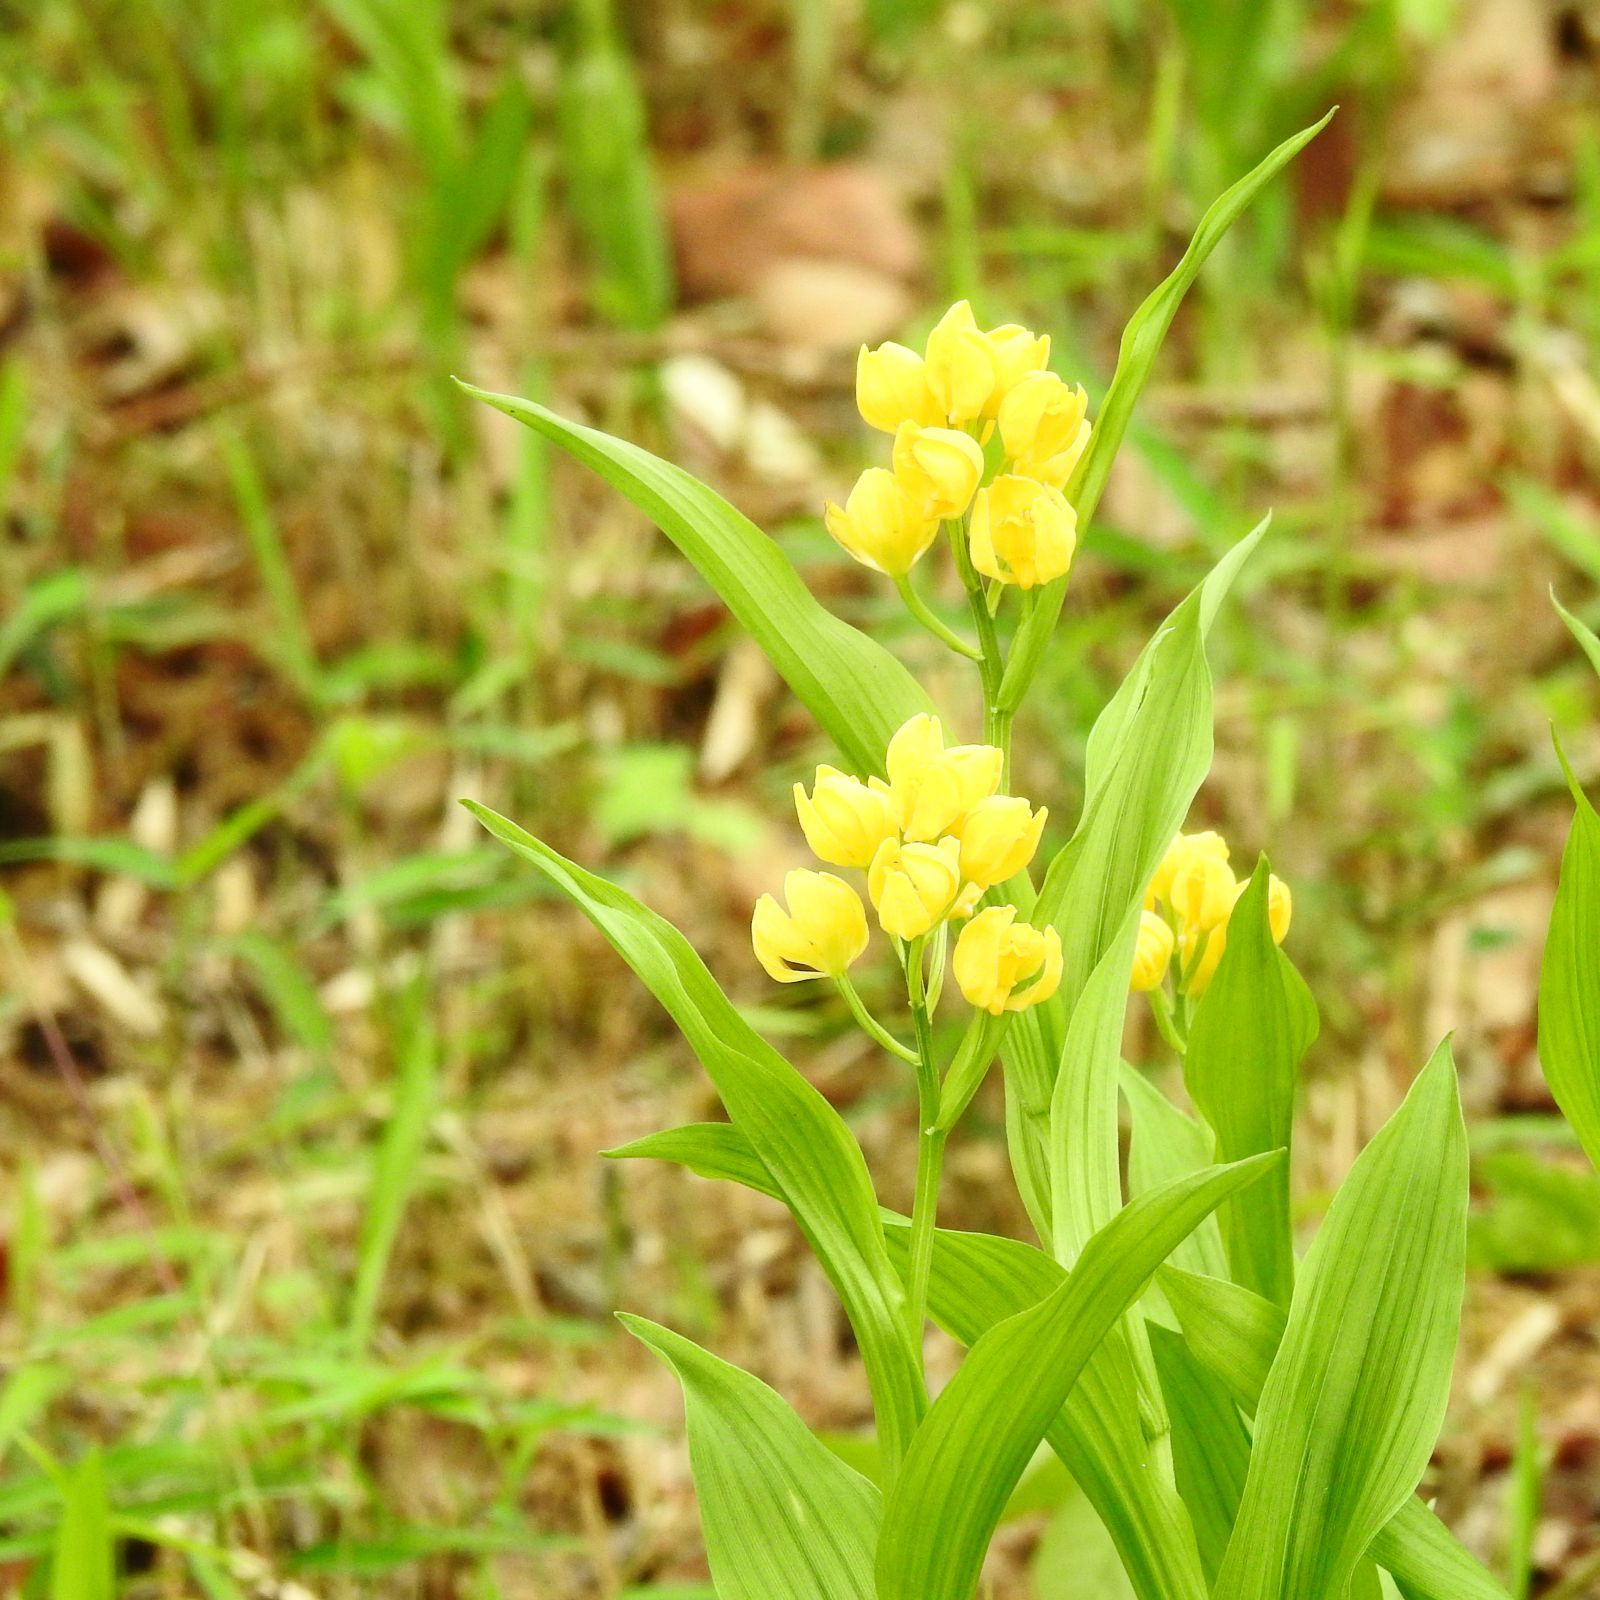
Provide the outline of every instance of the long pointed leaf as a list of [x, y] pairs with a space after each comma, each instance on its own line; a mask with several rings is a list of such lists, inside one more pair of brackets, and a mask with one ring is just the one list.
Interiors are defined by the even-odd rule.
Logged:
[[[1331, 110], [1315, 124], [1281, 143], [1254, 169], [1223, 193], [1205, 212], [1184, 255], [1166, 279], [1147, 297], [1123, 330], [1116, 371], [1096, 418], [1090, 444], [1066, 491], [1077, 510], [1080, 527], [1089, 525], [1129, 422], [1178, 309], [1208, 256], [1262, 188], [1298, 154], [1334, 114]], [[1046, 586], [1032, 616], [1018, 633], [1000, 690], [1003, 705], [1018, 706], [1037, 669], [1064, 602], [1066, 580]]]
[[602, 1152], [609, 1159], [661, 1159], [679, 1164], [702, 1177], [736, 1182], [782, 1202], [783, 1194], [745, 1136], [730, 1123], [697, 1123], [661, 1131]]
[[657, 524], [705, 578], [858, 773], [881, 772], [889, 737], [912, 715], [933, 709], [925, 692], [893, 654], [821, 606], [776, 544], [723, 498], [688, 473], [629, 442], [564, 419], [539, 404], [461, 384], [466, 391], [548, 437], [616, 487]]
[[660, 1326], [637, 1316], [621, 1315], [622, 1324], [673, 1368], [684, 1390], [690, 1453], [708, 1559], [720, 1600], [871, 1600], [873, 1560], [881, 1508], [880, 1491], [820, 1442], [780, 1396], [757, 1379]]
[[[1270, 870], [1263, 857], [1229, 921], [1227, 943], [1221, 963], [1194, 1016], [1184, 1067], [1185, 1081], [1195, 1105], [1216, 1133], [1217, 1159], [1230, 1160], [1291, 1144], [1297, 1071], [1318, 1030], [1317, 1010], [1308, 987], [1273, 939], [1268, 912]], [[1234, 1279], [1283, 1306], [1289, 1303], [1294, 1277], [1287, 1166], [1273, 1180], [1231, 1202], [1218, 1213]]]
[[[1168, 1267], [1162, 1269], [1158, 1278], [1180, 1321], [1189, 1350], [1226, 1385], [1246, 1417], [1254, 1415], [1286, 1323], [1284, 1313], [1272, 1303], [1233, 1284]], [[1420, 1499], [1412, 1496], [1376, 1536], [1367, 1554], [1395, 1577], [1410, 1600], [1508, 1600], [1506, 1591]]]
[[[1208, 1592], [1187, 1514], [1164, 1475], [1150, 1470], [1150, 1443], [1142, 1428], [1130, 1356], [1120, 1329], [1113, 1329], [1095, 1350], [1045, 1437], [1089, 1498], [1113, 1538], [1139, 1600], [1207, 1600]], [[930, 1315], [951, 1335], [969, 1346], [997, 1323], [1040, 1302], [1066, 1279], [1065, 1270], [1044, 1253], [1013, 1239], [938, 1231], [930, 1285]], [[781, 1199], [777, 1186], [739, 1131], [728, 1124], [699, 1124], [668, 1130], [607, 1153], [616, 1157], [653, 1157], [674, 1161], [703, 1177], [727, 1179]], [[909, 1257], [909, 1220], [884, 1211], [885, 1234], [892, 1258], [904, 1275]]]
[[[1054, 923], [1063, 938], [1064, 975], [1055, 999], [1018, 1015], [1002, 1050], [1006, 1073], [1008, 1141], [1019, 1187], [1042, 1239], [1051, 1237], [1049, 1112], [1070, 1018], [1091, 975], [1132, 912], [1209, 768], [1212, 754], [1211, 683], [1204, 650], [1207, 630], [1236, 574], [1265, 532], [1265, 521], [1223, 558], [1158, 630], [1094, 725], [1090, 738], [1084, 809], [1072, 838], [1051, 863], [1030, 917], [1036, 924]], [[1103, 1114], [1084, 1139], [1105, 1146], [1116, 1139]]]
[[[1174, 1178], [1195, 1172], [1214, 1163], [1214, 1141], [1209, 1131], [1177, 1107], [1141, 1073], [1124, 1063], [1121, 1079], [1122, 1092], [1129, 1109], [1131, 1128], [1128, 1159], [1128, 1185], [1130, 1196], [1136, 1196]], [[1226, 1275], [1226, 1259], [1216, 1218], [1205, 1220], [1174, 1252], [1168, 1265], [1215, 1276]], [[1164, 1283], [1167, 1269], [1157, 1276], [1157, 1285]]]
[[1468, 1150], [1453, 1065], [1445, 1044], [1422, 1071], [1402, 1107], [1362, 1153], [1333, 1203], [1300, 1272], [1285, 1331], [1258, 1406], [1249, 1474], [1234, 1533], [1216, 1583], [1216, 1600], [1340, 1600], [1361, 1556], [1416, 1489], [1443, 1421], [1464, 1289]]
[[1555, 1099], [1596, 1167], [1600, 1169], [1600, 817], [1568, 770], [1576, 810], [1562, 858], [1560, 877], [1541, 969], [1538, 1017], [1538, 1051], [1545, 1076]]
[[733, 1122], [765, 1165], [840, 1296], [862, 1350], [888, 1462], [899, 1462], [926, 1404], [919, 1366], [907, 1335], [905, 1291], [888, 1258], [880, 1227], [876, 1197], [862, 1153], [839, 1114], [818, 1091], [742, 1019], [681, 932], [622, 890], [569, 861], [533, 836], [488, 809], [469, 802], [467, 806], [490, 832], [542, 871], [589, 917], [672, 1016], [710, 1076]]
[[982, 1560], [1007, 1499], [1093, 1351], [1174, 1246], [1227, 1195], [1259, 1177], [1276, 1158], [1264, 1157], [1182, 1180], [1132, 1203], [1089, 1243], [1066, 1281], [1038, 1305], [994, 1327], [973, 1346], [962, 1366], [926, 1416], [885, 1505], [877, 1568], [879, 1600], [968, 1600], [975, 1590]]

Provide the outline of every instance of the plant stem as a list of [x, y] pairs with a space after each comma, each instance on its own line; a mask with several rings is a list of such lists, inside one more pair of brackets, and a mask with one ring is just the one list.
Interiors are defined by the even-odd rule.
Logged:
[[1159, 1033], [1172, 1050], [1181, 1057], [1185, 1056], [1187, 1046], [1186, 1039], [1180, 1030], [1170, 1001], [1162, 988], [1158, 987], [1148, 994], [1153, 1016]]
[[846, 974], [841, 972], [836, 976], [835, 981], [859, 1026], [876, 1042], [889, 1053], [912, 1065], [919, 1065], [921, 1059], [918, 1053], [903, 1044], [886, 1030], [867, 1010], [853, 984]]
[[979, 664], [985, 709], [985, 740], [1003, 751], [1001, 791], [1010, 791], [1010, 735], [1013, 712], [999, 706], [999, 692], [1004, 669], [994, 618], [985, 596], [982, 582], [971, 562], [964, 519], [950, 519], [945, 525], [958, 572], [967, 594], [981, 648]]
[[922, 1363], [922, 1348], [944, 1147], [949, 1131], [937, 1127], [940, 1095], [940, 1077], [934, 1054], [932, 1026], [924, 988], [922, 938], [911, 942], [905, 955], [908, 990], [919, 1046], [917, 1078], [918, 1100], [918, 1160], [912, 1216], [908, 1286], [908, 1325], [919, 1369]]
[[983, 659], [982, 652], [958, 635], [939, 619], [916, 590], [907, 574], [895, 578], [896, 587], [912, 615], [924, 628], [948, 647], [968, 659], [981, 663]]

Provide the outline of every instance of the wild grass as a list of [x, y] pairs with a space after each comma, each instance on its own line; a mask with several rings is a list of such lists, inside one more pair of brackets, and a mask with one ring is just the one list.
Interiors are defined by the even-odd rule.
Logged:
[[[1335, 168], [1272, 201], [1203, 283], [1107, 498], [1029, 712], [1030, 786], [1076, 797], [1088, 724], [1151, 626], [1239, 533], [1226, 507], [1272, 502], [1277, 529], [1216, 632], [1219, 818], [1293, 872], [1326, 1026], [1302, 1112], [1329, 1156], [1301, 1203], [1338, 1180], [1435, 1020], [1457, 1025], [1477, 1080], [1487, 1188], [1474, 1246], [1485, 1272], [1588, 1260], [1593, 1185], [1528, 1177], [1552, 1162], [1549, 1124], [1524, 1122], [1530, 1018], [1496, 1002], [1529, 966], [1568, 802], [1544, 729], [1600, 727], [1594, 680], [1547, 612], [1547, 582], [1593, 624], [1600, 616], [1594, 360], [1600, 345], [1600, 111], [1580, 86], [1566, 140], [1490, 191], [1416, 202], [1394, 188], [1392, 122], [1462, 38], [1468, 6], [1375, 4], [1332, 24], [1306, 6], [1240, 7], [1237, 38], [1204, 27], [1210, 7], [870, 4], [860, 23], [820, 5], [739, 5], [720, 35], [690, 5], [45, 0], [0, 8], [6, 193], [0, 260], [0, 862], [5, 865], [0, 1193], [7, 1275], [0, 1334], [0, 1563], [29, 1595], [460, 1595], [703, 1593], [665, 1390], [650, 1390], [660, 1434], [617, 1421], [644, 1368], [608, 1326], [621, 1276], [690, 1331], [720, 1329], [777, 1364], [838, 1366], [809, 1282], [760, 1208], [712, 1215], [696, 1189], [586, 1176], [593, 1151], [706, 1109], [646, 1005], [596, 988], [604, 957], [528, 881], [509, 881], [452, 802], [481, 797], [665, 899], [751, 1011], [802, 1039], [861, 1138], [910, 1164], [910, 1103], [890, 1078], [858, 1079], [841, 1009], [773, 1000], [748, 983], [741, 922], [808, 726], [734, 650], [726, 621], [638, 518], [523, 433], [485, 426], [446, 383], [455, 370], [656, 446], [675, 438], [853, 620], [883, 616], [820, 536], [821, 483], [794, 492], [709, 445], [662, 397], [661, 361], [694, 350], [819, 438], [829, 485], [857, 461], [846, 353], [796, 359], [730, 307], [677, 312], [663, 190], [709, 153], [902, 154], [929, 251], [911, 322], [958, 294], [1057, 331], [1060, 366], [1102, 402], [1123, 314], [1172, 264], [1205, 198], [1328, 99], [1346, 100]], [[1504, 1570], [1526, 1575], [1541, 1452], [1522, 1440]], [[1083, 1501], [1047, 1482], [1041, 1593], [1084, 1516]], [[718, 705], [746, 727], [727, 776], [705, 780], [694, 756]], [[1016, 1220], [975, 1156], [957, 1191], [980, 1226]], [[823, 1378], [815, 1406], [844, 1432], [858, 1420]], [[1592, 781], [1600, 748], [1576, 735], [1568, 753]], [[998, 1102], [973, 1108], [998, 1140]]]

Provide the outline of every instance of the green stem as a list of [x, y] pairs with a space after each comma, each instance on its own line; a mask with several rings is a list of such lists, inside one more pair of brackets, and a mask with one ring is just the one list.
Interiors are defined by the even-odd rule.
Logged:
[[982, 581], [971, 562], [964, 520], [950, 519], [945, 526], [958, 572], [967, 594], [981, 648], [979, 665], [985, 709], [985, 740], [1003, 750], [1001, 790], [1008, 793], [1010, 781], [1010, 734], [1013, 711], [1000, 707], [1000, 690], [1004, 669], [994, 618], [986, 599]]
[[859, 1026], [884, 1049], [909, 1064], [919, 1065], [921, 1058], [918, 1053], [903, 1044], [886, 1030], [867, 1010], [853, 984], [846, 974], [841, 972], [835, 976], [835, 981]]
[[912, 1216], [908, 1286], [908, 1325], [919, 1369], [922, 1362], [922, 1347], [936, 1223], [943, 1154], [949, 1131], [937, 1126], [941, 1085], [934, 1053], [932, 1025], [923, 982], [923, 940], [913, 940], [905, 954], [908, 991], [918, 1039], [918, 1162]]
[[895, 578], [896, 587], [914, 618], [929, 632], [952, 650], [970, 660], [982, 663], [982, 652], [958, 635], [939, 619], [916, 590], [907, 574]]
[[1180, 1030], [1170, 1002], [1164, 990], [1159, 987], [1149, 992], [1149, 999], [1153, 1016], [1159, 1033], [1172, 1050], [1181, 1057], [1185, 1056], [1187, 1047], [1186, 1039]]

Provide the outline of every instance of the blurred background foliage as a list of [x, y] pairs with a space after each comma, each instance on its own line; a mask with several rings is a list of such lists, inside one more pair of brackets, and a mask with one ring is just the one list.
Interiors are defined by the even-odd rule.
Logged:
[[[749, 905], [799, 850], [787, 789], [823, 752], [816, 734], [688, 568], [615, 494], [451, 388], [448, 374], [531, 395], [682, 461], [766, 526], [831, 605], [894, 641], [960, 722], [960, 679], [820, 527], [868, 451], [850, 396], [857, 344], [920, 335], [953, 297], [1052, 333], [1057, 371], [1101, 392], [1122, 323], [1175, 257], [1205, 202], [1277, 140], [1338, 102], [1340, 115], [1218, 251], [1185, 310], [1078, 565], [1063, 627], [1018, 737], [1019, 784], [1070, 830], [1088, 723], [1172, 599], [1269, 507], [1276, 527], [1214, 635], [1219, 755], [1200, 813], [1295, 884], [1294, 951], [1325, 1013], [1306, 1088], [1299, 1183], [1309, 1220], [1440, 1032], [1455, 1028], [1478, 1142], [1475, 1282], [1454, 1425], [1435, 1466], [1441, 1510], [1523, 1593], [1592, 1594], [1600, 1483], [1599, 1186], [1563, 1150], [1533, 1055], [1535, 973], [1568, 807], [1547, 731], [1556, 722], [1584, 779], [1600, 775], [1600, 706], [1545, 593], [1600, 621], [1600, 18], [1579, 0], [1109, 0], [1100, 8], [1017, 0], [0, 0], [0, 1242], [0, 1582], [44, 1596], [707, 1596], [673, 1392], [608, 1318], [625, 1301], [757, 1368], [851, 1450], [865, 1391], [825, 1287], [767, 1201], [594, 1160], [597, 1150], [714, 1109], [694, 1064], [593, 936], [485, 841], [454, 801], [477, 796], [626, 883], [686, 928], [731, 990], [847, 1112], [877, 1167], [909, 1190], [913, 1096], [825, 998], [772, 991], [747, 953]], [[994, 1562], [996, 1595], [1115, 1595], [1085, 1505], [1049, 1473], [1024, 1488]], [[961, 1221], [1020, 1231], [986, 1090], [951, 1161]]]

